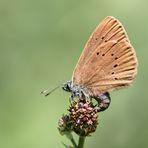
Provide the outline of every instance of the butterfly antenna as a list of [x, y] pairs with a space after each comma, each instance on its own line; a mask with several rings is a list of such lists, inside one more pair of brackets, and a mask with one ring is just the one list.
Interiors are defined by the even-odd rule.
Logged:
[[62, 85], [58, 85], [58, 86], [49, 91], [50, 90], [45, 90], [41, 91], [41, 94], [45, 95], [43, 96], [48, 96], [49, 95], [60, 87]]

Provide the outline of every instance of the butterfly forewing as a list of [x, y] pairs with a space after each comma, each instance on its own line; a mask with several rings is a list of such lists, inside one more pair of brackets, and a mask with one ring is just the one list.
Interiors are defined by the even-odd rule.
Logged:
[[125, 31], [123, 27], [119, 21], [113, 17], [108, 16], [102, 21], [93, 33], [86, 44], [77, 64], [74, 70], [72, 78], [72, 82], [75, 84], [85, 87], [90, 91], [91, 95], [95, 95], [108, 91], [115, 89], [121, 88], [121, 87], [129, 85], [132, 81], [133, 80], [137, 70], [137, 61], [134, 49], [131, 45], [129, 41]]
[[109, 16], [107, 16], [98, 26], [92, 34], [89, 39], [85, 46], [83, 51], [75, 68], [73, 74], [73, 78], [72, 78], [76, 83], [80, 83], [79, 80], [74, 77], [77, 76], [81, 70], [81, 69], [85, 64], [85, 60], [87, 60], [87, 59], [98, 46], [104, 43], [109, 40], [119, 40], [126, 39], [128, 40], [127, 36], [124, 30], [124, 29], [119, 21], [113, 17]]

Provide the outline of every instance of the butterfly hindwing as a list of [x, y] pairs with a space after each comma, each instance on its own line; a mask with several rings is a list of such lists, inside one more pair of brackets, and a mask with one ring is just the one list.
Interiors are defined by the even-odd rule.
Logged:
[[[99, 58], [94, 65], [90, 62], [94, 59], [93, 58], [87, 63], [89, 63], [87, 68], [87, 66], [82, 70], [86, 71], [91, 64], [92, 67], [96, 67], [96, 68], [95, 71], [89, 71], [89, 78], [87, 77], [88, 78], [84, 77], [87, 75], [80, 75], [86, 80], [85, 83], [82, 85], [86, 86], [91, 89], [92, 92], [93, 90], [93, 93], [101, 93], [112, 90], [122, 88], [120, 87], [128, 86], [133, 80], [136, 74], [137, 70], [137, 62], [134, 50], [133, 48], [127, 41], [123, 40], [119, 42], [118, 42], [112, 46], [108, 52], [103, 56], [102, 60], [99, 61]], [[101, 65], [103, 65], [98, 68], [97, 64]], [[108, 49], [107, 45], [106, 48]]]

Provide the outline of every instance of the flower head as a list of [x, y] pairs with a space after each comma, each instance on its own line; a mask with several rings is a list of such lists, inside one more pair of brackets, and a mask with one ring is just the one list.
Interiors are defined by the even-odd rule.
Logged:
[[89, 133], [95, 132], [96, 129], [98, 124], [97, 118], [98, 118], [96, 105], [95, 107], [92, 103], [93, 102], [88, 101], [83, 99], [84, 100], [79, 99], [77, 102], [73, 102], [69, 109], [70, 115], [69, 114], [72, 126], [72, 130], [76, 133], [81, 136], [87, 136], [91, 134]]

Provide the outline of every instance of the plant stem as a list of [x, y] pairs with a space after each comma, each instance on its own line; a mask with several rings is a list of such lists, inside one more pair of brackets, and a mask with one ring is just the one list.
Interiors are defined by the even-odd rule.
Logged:
[[74, 147], [75, 148], [77, 148], [77, 145], [73, 137], [72, 133], [69, 133], [66, 135], [69, 140], [70, 140]]
[[75, 148], [77, 148], [77, 145], [74, 139], [75, 138], [71, 138], [70, 140], [74, 147]]
[[83, 148], [84, 147], [85, 137], [86, 136], [80, 136], [79, 139], [78, 147], [76, 148]]

